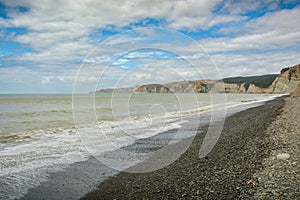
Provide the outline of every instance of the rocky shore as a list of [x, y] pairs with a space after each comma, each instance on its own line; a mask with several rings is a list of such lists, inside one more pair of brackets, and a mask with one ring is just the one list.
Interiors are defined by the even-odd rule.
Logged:
[[[83, 199], [254, 199], [252, 198], [261, 199], [295, 199], [299, 198], [299, 190], [297, 186], [299, 182], [299, 116], [297, 116], [300, 110], [298, 97], [290, 97], [285, 99], [281, 98], [268, 102], [264, 105], [246, 110], [233, 115], [226, 119], [224, 128], [221, 137], [211, 153], [203, 159], [198, 158], [199, 149], [203, 139], [203, 135], [198, 134], [189, 149], [176, 161], [170, 165], [162, 169], [150, 173], [136, 174], [122, 172], [115, 176], [106, 180], [99, 185], [97, 189], [87, 194]], [[208, 127], [201, 127], [204, 131]]]
[[269, 157], [264, 160], [262, 169], [255, 173], [254, 178], [257, 182], [257, 187], [255, 191], [254, 199], [300, 199], [300, 114], [300, 97], [295, 97], [287, 98], [282, 114], [275, 119], [264, 133], [270, 137], [270, 146], [268, 147], [271, 151]]

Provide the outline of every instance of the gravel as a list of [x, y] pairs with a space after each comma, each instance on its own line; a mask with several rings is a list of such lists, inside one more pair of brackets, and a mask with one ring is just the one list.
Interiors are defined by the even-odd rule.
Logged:
[[[289, 98], [278, 98], [263, 105], [240, 112], [226, 118], [225, 125], [221, 136], [213, 150], [204, 158], [199, 158], [199, 150], [203, 140], [203, 134], [198, 134], [190, 147], [180, 158], [170, 165], [162, 169], [150, 173], [136, 174], [122, 172], [102, 182], [97, 189], [87, 194], [83, 199], [254, 199], [273, 199], [278, 197], [283, 199], [299, 197], [299, 189], [295, 188], [299, 183], [299, 164], [298, 160], [299, 150], [299, 99]], [[275, 157], [281, 153], [287, 153], [291, 156], [286, 159], [279, 160]], [[206, 130], [208, 127], [199, 127], [199, 133]]]
[[258, 180], [258, 186], [255, 192], [254, 199], [300, 199], [300, 164], [299, 160], [300, 156], [300, 97], [290, 97], [285, 100], [286, 102], [281, 115], [278, 116], [275, 121], [273, 121], [265, 132], [265, 134], [270, 136], [270, 146], [271, 152], [269, 157], [264, 160], [262, 169], [255, 173], [253, 177]]

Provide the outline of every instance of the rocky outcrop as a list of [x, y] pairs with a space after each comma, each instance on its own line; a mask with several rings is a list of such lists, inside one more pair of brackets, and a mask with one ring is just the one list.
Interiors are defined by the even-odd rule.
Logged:
[[265, 92], [270, 93], [297, 93], [300, 89], [299, 90], [300, 84], [300, 64], [294, 66], [293, 67], [285, 68], [281, 70], [281, 74], [275, 79], [271, 86], [266, 89]]

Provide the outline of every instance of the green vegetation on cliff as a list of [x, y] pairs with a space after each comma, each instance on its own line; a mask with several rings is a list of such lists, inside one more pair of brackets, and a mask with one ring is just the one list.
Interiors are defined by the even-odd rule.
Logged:
[[225, 83], [236, 84], [240, 84], [245, 83], [246, 90], [248, 88], [250, 84], [253, 84], [257, 86], [262, 88], [266, 88], [272, 84], [272, 83], [278, 75], [279, 74], [272, 74], [268, 75], [257, 76], [241, 77], [236, 77], [224, 78], [223, 81]]

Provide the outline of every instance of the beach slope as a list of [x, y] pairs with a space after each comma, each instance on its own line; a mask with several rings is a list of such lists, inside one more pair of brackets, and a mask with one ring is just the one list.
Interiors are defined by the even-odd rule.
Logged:
[[[198, 134], [190, 147], [180, 158], [170, 165], [162, 169], [150, 173], [138, 174], [134, 174], [122, 172], [115, 176], [106, 180], [99, 185], [97, 189], [87, 194], [83, 199], [198, 199], [228, 199], [237, 198], [248, 199], [254, 196], [259, 197], [255, 194], [264, 183], [256, 174], [265, 169], [265, 160], [269, 158], [275, 144], [271, 134], [269, 134], [268, 128], [274, 123], [285, 108], [285, 98], [282, 97], [268, 102], [263, 105], [240, 112], [226, 118], [225, 125], [221, 136], [213, 150], [204, 158], [200, 159], [198, 156], [200, 147], [203, 140], [203, 135]], [[205, 132], [206, 127], [201, 127]]]

